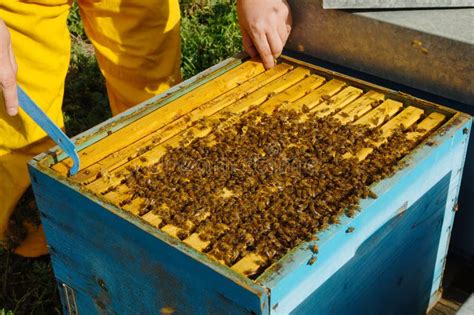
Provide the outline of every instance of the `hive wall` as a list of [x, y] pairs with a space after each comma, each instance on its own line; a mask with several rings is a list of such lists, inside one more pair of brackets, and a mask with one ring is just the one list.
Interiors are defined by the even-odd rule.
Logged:
[[[30, 168], [34, 189], [47, 237], [55, 275], [60, 284], [64, 283], [74, 290], [76, 304], [79, 314], [115, 313], [120, 314], [156, 314], [168, 310], [173, 310], [178, 314], [220, 314], [228, 312], [235, 314], [264, 314], [268, 309], [268, 298], [263, 290], [259, 290], [251, 283], [239, 285], [199, 261], [176, 249], [176, 244], [172, 246], [158, 239], [150, 229], [144, 230], [127, 220], [103, 207], [72, 188], [62, 184], [35, 169]], [[63, 306], [67, 304], [63, 299]]]
[[[272, 291], [271, 307], [279, 313], [286, 314], [299, 309], [300, 304], [313, 305], [317, 311], [321, 305], [323, 311], [335, 307], [325, 303], [339, 295], [353, 295], [355, 299], [342, 299], [338, 301], [345, 310], [363, 306], [357, 299], [364, 300], [364, 296], [379, 296], [381, 300], [371, 299], [375, 305], [365, 306], [376, 314], [377, 308], [383, 305], [386, 313], [398, 313], [400, 298], [415, 309], [426, 309], [435, 303], [438, 298], [455, 212], [455, 204], [459, 189], [471, 124], [471, 121], [457, 124], [451, 129], [433, 138], [429, 146], [420, 147], [407, 159], [405, 167], [395, 175], [376, 185], [374, 189], [379, 196], [378, 200], [364, 200], [361, 205], [363, 210], [352, 220], [341, 220], [342, 227], [330, 229], [320, 235], [318, 260], [312, 266], [300, 262], [311, 258], [306, 248], [300, 248], [282, 260], [279, 271], [270, 270], [261, 277], [262, 282]], [[416, 298], [403, 297], [408, 289], [395, 281], [401, 277], [407, 279], [414, 278], [409, 290]], [[339, 278], [342, 272], [353, 285], [344, 286]], [[335, 281], [339, 283], [341, 291], [333, 291]], [[395, 242], [393, 246], [385, 244], [385, 239], [389, 242]], [[390, 292], [386, 296], [380, 290]], [[365, 267], [367, 273], [361, 272]], [[349, 228], [354, 229], [347, 234]]]
[[[466, 117], [458, 114], [456, 122], [451, 122], [430, 146], [424, 145], [409, 156], [408, 167], [376, 186], [377, 200], [363, 200], [362, 205], [363, 211], [355, 218], [342, 218], [341, 223], [320, 235], [321, 246], [316, 264], [306, 264], [313, 254], [308, 248], [298, 248], [268, 270], [254, 282], [240, 274], [250, 268], [258, 268], [258, 259], [246, 256], [231, 269], [201, 252], [197, 243], [178, 240], [174, 228], [158, 227], [156, 215], [139, 218], [135, 203], [120, 210], [120, 196], [113, 192], [100, 195], [116, 177], [109, 177], [101, 168], [108, 167], [114, 170], [130, 163], [141, 163], [139, 147], [146, 143], [156, 145], [153, 136], [163, 134], [171, 138], [207, 112], [241, 99], [242, 111], [250, 106], [264, 103], [264, 108], [269, 110], [286, 100], [285, 106], [305, 105], [298, 98], [311, 100], [311, 105], [330, 115], [325, 109], [338, 102], [324, 102], [328, 85], [339, 92], [339, 80], [322, 81], [318, 75], [293, 70], [283, 65], [269, 73], [254, 63], [247, 63], [240, 66], [248, 68], [238, 76], [230, 75], [231, 79], [214, 82], [221, 87], [210, 94], [204, 85], [197, 101], [195, 92], [177, 99], [176, 103], [196, 107], [190, 115], [180, 111], [181, 119], [171, 114], [176, 108], [164, 108], [165, 118], [155, 120], [160, 110], [145, 118], [153, 124], [145, 125], [151, 133], [140, 139], [143, 123], [130, 124], [121, 129], [114, 129], [113, 137], [107, 137], [82, 151], [86, 169], [77, 178], [65, 179], [60, 174], [67, 171], [68, 159], [46, 170], [31, 166], [35, 193], [41, 210], [58, 280], [67, 284], [76, 291], [78, 308], [86, 313], [103, 311], [155, 313], [163, 308], [171, 308], [180, 313], [266, 313], [287, 313], [305, 308], [313, 303], [313, 293], [327, 284], [330, 288], [332, 279], [338, 269], [356, 265], [357, 255], [366, 255], [368, 246], [374, 239], [383, 243], [377, 233], [392, 235], [384, 230], [392, 229], [401, 243], [413, 236], [403, 233], [404, 225], [419, 220], [420, 216], [402, 215], [400, 221], [395, 218], [404, 205], [418, 214], [418, 202], [425, 206], [430, 205], [429, 200], [422, 197], [435, 186], [441, 207], [433, 212], [433, 220], [441, 219], [442, 226], [437, 230], [431, 224], [423, 231], [437, 234], [420, 243], [423, 248], [431, 247], [423, 262], [429, 265], [423, 274], [423, 296], [435, 299], [442, 275], [453, 216], [452, 208], [457, 196], [468, 135], [462, 129], [471, 127]], [[407, 126], [420, 122], [431, 127], [407, 132], [407, 137], [418, 137], [422, 131], [421, 140], [454, 114], [438, 107], [419, 106], [411, 100], [402, 107], [397, 101], [386, 101], [387, 115], [394, 118], [387, 131], [400, 124]], [[290, 80], [283, 88], [280, 81], [273, 84], [281, 88], [278, 94], [264, 81], [255, 86], [257, 92], [249, 95], [246, 91], [248, 77], [260, 76], [271, 80], [284, 75]], [[350, 105], [351, 111], [345, 115], [337, 115], [346, 123], [362, 120], [372, 108], [363, 102]], [[152, 155], [162, 149], [142, 152], [149, 164], [156, 158]], [[446, 195], [444, 177], [451, 173], [446, 203], [441, 200]], [[371, 116], [370, 123], [379, 127], [384, 121]], [[440, 111], [442, 117], [433, 124], [430, 117]], [[114, 144], [119, 149], [127, 154], [113, 154]], [[426, 298], [418, 295], [420, 305], [428, 304]], [[299, 81], [309, 84], [308, 90], [300, 88]], [[355, 233], [346, 233], [348, 227], [355, 227]], [[428, 278], [432, 280], [430, 290], [426, 290]], [[349, 104], [342, 100], [339, 110]], [[209, 105], [196, 109], [203, 102]], [[345, 97], [353, 101], [349, 92]], [[314, 301], [322, 299], [319, 293]], [[284, 90], [293, 85], [290, 92]], [[364, 159], [368, 151], [359, 157]], [[365, 277], [356, 281], [367, 281]]]
[[423, 314], [427, 309], [431, 298], [430, 294], [436, 262], [438, 244], [447, 198], [451, 174], [448, 174], [404, 213], [399, 214], [390, 220], [380, 229], [358, 247], [354, 257], [350, 260], [300, 305], [291, 314], [309, 314], [316, 309], [322, 314], [343, 314], [350, 310], [352, 314]]

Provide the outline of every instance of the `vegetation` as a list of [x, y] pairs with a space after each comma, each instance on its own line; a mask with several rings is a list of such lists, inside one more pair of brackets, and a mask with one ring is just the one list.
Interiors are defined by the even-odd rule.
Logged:
[[188, 78], [220, 62], [223, 58], [231, 56], [241, 50], [241, 37], [237, 21], [236, 8], [232, 1], [214, 1], [212, 5], [204, 1], [197, 1], [190, 4], [182, 4], [181, 8], [183, 16], [182, 23], [182, 69], [183, 77]]
[[[235, 0], [190, 0], [181, 2], [182, 20], [182, 72], [184, 78], [188, 78], [232, 55], [241, 50], [240, 37], [235, 8]], [[105, 84], [95, 59], [93, 49], [85, 34], [80, 19], [78, 7], [74, 4], [69, 17], [68, 23], [73, 43], [70, 68], [67, 76], [63, 109], [67, 135], [73, 136], [107, 119], [110, 115]], [[0, 315], [32, 313], [37, 314], [61, 314], [61, 308], [49, 258], [28, 259], [0, 250]], [[32, 197], [31, 193], [25, 196], [19, 205], [13, 221], [20, 222], [26, 217], [30, 217], [30, 221], [36, 221], [37, 212], [31, 211]]]

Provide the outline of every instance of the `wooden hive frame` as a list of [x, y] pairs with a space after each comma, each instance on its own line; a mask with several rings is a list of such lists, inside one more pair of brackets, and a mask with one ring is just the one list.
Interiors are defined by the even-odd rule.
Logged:
[[[127, 197], [118, 175], [128, 166], [156, 163], [166, 151], [166, 146], [176, 146], [183, 141], [189, 141], [188, 132], [192, 129], [194, 137], [212, 137], [211, 128], [201, 129], [192, 125], [204, 116], [217, 120], [226, 118], [226, 125], [237, 122], [238, 115], [229, 117], [224, 113], [229, 112], [241, 114], [250, 109], [270, 113], [278, 107], [298, 110], [305, 106], [319, 117], [333, 116], [343, 124], [365, 124], [382, 130], [382, 140], [370, 146], [379, 146], [386, 142], [396, 128], [402, 126], [405, 130], [417, 124], [416, 131], [406, 131], [406, 137], [418, 144], [423, 141], [443, 124], [450, 123], [456, 114], [451, 110], [363, 82], [287, 57], [282, 57], [279, 65], [273, 69], [265, 71], [259, 62], [247, 61], [216, 75], [212, 80], [191, 88], [193, 92], [167, 101], [167, 105], [157, 110], [143, 110], [131, 116], [133, 121], [111, 132], [104, 131], [101, 126], [96, 128], [96, 135], [102, 133], [102, 138], [96, 137], [92, 142], [90, 137], [83, 139], [84, 149], [80, 151], [82, 166], [80, 173], [66, 179], [71, 160], [56, 152], [56, 156], [49, 155], [38, 158], [39, 164], [49, 172], [75, 186], [83, 193], [103, 201], [127, 217], [137, 217], [143, 200], [138, 198], [128, 205], [120, 204]], [[232, 273], [238, 277], [255, 273], [265, 262], [265, 258], [250, 253], [231, 266]], [[200, 252], [209, 245], [195, 233], [183, 240], [184, 247]], [[164, 236], [165, 241], [177, 237], [179, 228], [166, 224], [158, 235]], [[155, 228], [160, 226], [161, 218], [149, 211], [140, 219]], [[277, 267], [271, 266], [255, 282], [271, 280]], [[356, 154], [359, 160], [365, 159], [373, 150], [369, 146]], [[228, 268], [210, 258], [207, 262], [213, 265], [222, 265], [217, 269]], [[109, 185], [119, 185], [117, 190], [107, 192]], [[291, 250], [290, 255], [307, 244]]]
[[[85, 188], [107, 201], [138, 216], [145, 199], [137, 198], [130, 203], [123, 206], [122, 201], [130, 198], [124, 185], [120, 185], [120, 174], [125, 173], [128, 166], [150, 165], [157, 162], [166, 152], [168, 146], [176, 147], [184, 140], [189, 141], [187, 134], [191, 131], [194, 139], [198, 137], [213, 137], [211, 127], [202, 130], [192, 124], [204, 117], [212, 120], [227, 119], [225, 125], [235, 123], [240, 115], [253, 107], [260, 111], [271, 113], [277, 108], [301, 110], [305, 106], [318, 117], [332, 116], [344, 124], [364, 124], [374, 128], [380, 127], [382, 131], [382, 140], [372, 144], [376, 147], [382, 145], [401, 124], [406, 130], [417, 123], [420, 131], [407, 134], [408, 139], [420, 141], [442, 124], [447, 118], [445, 114], [433, 112], [423, 119], [424, 110], [389, 98], [382, 92], [358, 88], [338, 79], [329, 79], [317, 74], [310, 68], [300, 66], [284, 61], [271, 70], [265, 71], [259, 62], [247, 61], [219, 78], [206, 84], [187, 96], [183, 97], [142, 119], [137, 127], [129, 125], [107, 138], [105, 142], [114, 142], [115, 146], [110, 146], [108, 150], [101, 150], [107, 144], [101, 143], [91, 146], [80, 152], [83, 167], [79, 174], [71, 177], [72, 181], [80, 182]], [[255, 274], [267, 260], [255, 254], [250, 254], [233, 265], [231, 269], [246, 275]], [[200, 252], [208, 246], [209, 242], [201, 240], [196, 232], [182, 241]], [[160, 227], [162, 219], [152, 212], [148, 212], [141, 218], [156, 228]], [[168, 224], [160, 229], [176, 238], [181, 228]], [[66, 176], [67, 165], [70, 161], [66, 159], [61, 163], [55, 164], [52, 168]], [[372, 147], [368, 147], [356, 155], [361, 162], [373, 151]], [[226, 119], [225, 112], [230, 112], [237, 115]], [[107, 191], [110, 186], [119, 186], [114, 191]], [[112, 152], [113, 148], [117, 149], [117, 144], [124, 149]], [[187, 229], [195, 229], [194, 225], [190, 222]], [[123, 138], [121, 134], [130, 135]], [[137, 135], [142, 136], [137, 141]]]

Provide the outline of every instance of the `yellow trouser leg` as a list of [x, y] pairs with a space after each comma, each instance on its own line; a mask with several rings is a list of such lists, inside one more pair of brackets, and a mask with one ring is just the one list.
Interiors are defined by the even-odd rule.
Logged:
[[[153, 2], [136, 0], [96, 1], [80, 1], [81, 13], [87, 33], [95, 47], [99, 64], [106, 80], [112, 111], [117, 114], [167, 89], [181, 80], [180, 71], [179, 5], [177, 0], [165, 0]], [[63, 126], [61, 107], [64, 85], [64, 80], [69, 60], [70, 41], [66, 26], [66, 19], [70, 3], [65, 0], [36, 0], [29, 3], [12, 1], [7, 4], [0, 4], [0, 14], [11, 30], [12, 42], [19, 66], [18, 81], [55, 121], [58, 125]], [[47, 149], [43, 141], [26, 148], [26, 146], [44, 137], [44, 133], [23, 112], [16, 118], [8, 117], [1, 103], [0, 106], [0, 238], [5, 235], [8, 220], [17, 202], [29, 184], [25, 163], [36, 154]], [[45, 253], [45, 246], [38, 246], [38, 241], [44, 241], [41, 230], [37, 230], [17, 249], [17, 253], [26, 256], [35, 256]]]
[[[5, 22], [10, 30], [12, 45], [18, 65], [17, 81], [58, 125], [63, 126], [61, 108], [65, 76], [68, 68], [70, 49], [70, 39], [66, 24], [67, 15], [70, 6], [67, 0], [56, 0], [18, 1], [13, 0], [0, 2], [0, 16]], [[38, 153], [45, 150], [49, 145], [44, 139], [45, 134], [22, 110], [16, 117], [9, 117], [6, 113], [3, 102], [3, 97], [0, 97], [0, 240], [4, 238], [9, 218], [19, 199], [29, 184], [26, 162]], [[45, 253], [46, 249], [44, 245], [19, 248], [19, 253], [28, 256], [37, 256]]]
[[119, 0], [113, 1], [79, 0], [81, 15], [86, 32], [95, 48], [98, 61], [102, 72], [105, 78], [112, 112], [115, 115], [127, 109], [164, 91], [181, 80], [180, 69], [180, 13], [178, 0], [145, 1], [141, 0]]

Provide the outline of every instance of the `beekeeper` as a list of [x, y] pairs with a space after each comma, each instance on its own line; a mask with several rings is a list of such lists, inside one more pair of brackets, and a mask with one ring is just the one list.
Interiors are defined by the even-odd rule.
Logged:
[[[18, 82], [33, 99], [41, 105], [48, 116], [59, 126], [64, 126], [61, 108], [63, 98], [65, 79], [69, 63], [71, 43], [66, 21], [73, 0], [0, 0], [0, 89], [3, 93], [0, 106], [0, 241], [6, 239], [8, 231], [8, 221], [18, 201], [30, 184], [26, 164], [32, 157], [48, 149], [51, 145], [43, 131], [26, 114], [19, 110], [16, 88]], [[101, 71], [105, 78], [112, 114], [117, 114], [164, 91], [181, 80], [180, 71], [180, 12], [178, 0], [78, 0], [84, 29], [94, 47]], [[290, 32], [291, 18], [289, 7], [285, 0], [238, 0], [237, 7], [245, 50], [253, 57], [260, 56], [266, 68], [273, 67], [274, 60], [281, 52]], [[48, 253], [42, 227], [25, 224], [28, 232], [26, 239], [14, 251], [21, 256], [34, 257]]]

